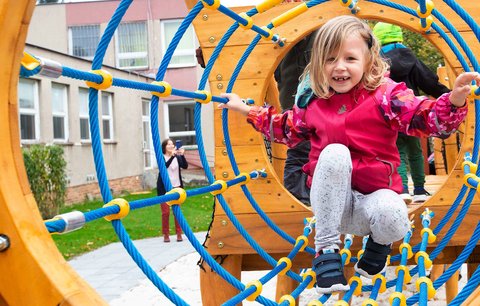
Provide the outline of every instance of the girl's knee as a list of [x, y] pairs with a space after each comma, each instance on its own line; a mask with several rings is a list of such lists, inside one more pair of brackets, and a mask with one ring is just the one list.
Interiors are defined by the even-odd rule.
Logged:
[[372, 238], [377, 242], [383, 244], [388, 244], [402, 239], [406, 234], [410, 228], [410, 222], [408, 216], [408, 210], [405, 204], [399, 196], [394, 192], [390, 190], [382, 190], [379, 195], [379, 199], [381, 199], [377, 204], [375, 208], [372, 207], [373, 216], [372, 217]]
[[351, 170], [352, 166], [351, 158], [349, 149], [345, 145], [339, 144], [330, 144], [323, 149], [319, 157], [315, 172], [331, 173], [335, 173], [344, 169]]

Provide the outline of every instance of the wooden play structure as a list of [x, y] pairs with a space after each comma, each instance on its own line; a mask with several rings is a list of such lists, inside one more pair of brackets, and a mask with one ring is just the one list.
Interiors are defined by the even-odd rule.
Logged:
[[[302, 232], [304, 218], [311, 216], [311, 211], [291, 196], [282, 185], [283, 161], [285, 157], [285, 146], [272, 143], [273, 164], [269, 162], [262, 136], [246, 123], [244, 117], [230, 114], [229, 119], [230, 140], [240, 169], [267, 168], [268, 179], [257, 181], [248, 186], [257, 201], [272, 220], [294, 237]], [[232, 91], [260, 102], [265, 100], [279, 108], [278, 95], [272, 76], [281, 59], [295, 43], [333, 17], [343, 14], [350, 14], [350, 9], [340, 6], [339, 1], [329, 1], [308, 10], [300, 16], [301, 22], [295, 19], [277, 27], [274, 32], [286, 38], [287, 45], [282, 48], [263, 39], [250, 55], [237, 79]], [[272, 269], [237, 232], [218, 204], [207, 250], [213, 255], [229, 255], [223, 261], [223, 267], [239, 278], [241, 271]], [[449, 150], [449, 156], [455, 156], [447, 177], [431, 177], [430, 181], [440, 189], [424, 204], [437, 214], [433, 222], [440, 220], [456, 197], [463, 183], [463, 170], [461, 166], [464, 153], [472, 150], [475, 123], [473, 102], [470, 102], [471, 110], [464, 128], [463, 141], [460, 152]], [[225, 196], [242, 224], [261, 246], [277, 259], [287, 255], [293, 246], [281, 239], [260, 219], [239, 187], [226, 191]], [[209, 82], [213, 94], [224, 92], [230, 76], [238, 61], [256, 33], [240, 29], [232, 37], [222, 51], [211, 72]], [[204, 9], [193, 23], [205, 57], [206, 62], [230, 23], [231, 19], [220, 12]], [[356, 15], [361, 18], [393, 23], [412, 31], [422, 33], [418, 19], [398, 10], [362, 0], [359, 4], [361, 9]], [[201, 273], [202, 297], [205, 305], [218, 305], [239, 292], [208, 269]], [[465, 244], [478, 220], [480, 199], [477, 194], [468, 215], [455, 236], [436, 263], [451, 263]], [[215, 169], [217, 178], [226, 179], [234, 177], [223, 139], [221, 111], [217, 110], [215, 116], [215, 138], [216, 148]], [[475, 52], [480, 51], [480, 44], [464, 22], [444, 3], [435, 3], [437, 9], [447, 16]], [[459, 62], [438, 34], [423, 35], [444, 54], [447, 67], [448, 79], [452, 80], [462, 70]], [[254, 23], [260, 25], [267, 24], [277, 16], [295, 7], [297, 3], [279, 5], [254, 17]], [[292, 291], [297, 283], [281, 275], [277, 286], [277, 298]], [[311, 265], [311, 255], [303, 253], [298, 255], [293, 265], [293, 270]], [[456, 1], [467, 11], [473, 13], [478, 5], [468, 1]], [[422, 205], [410, 207], [410, 212], [416, 215], [416, 224], [420, 224], [419, 217]], [[480, 249], [476, 249], [470, 259], [470, 263], [477, 264]], [[415, 8], [417, 4], [404, 0], [397, 3]], [[249, 8], [233, 8], [236, 13], [246, 12]], [[358, 250], [361, 246], [358, 240], [353, 249]], [[191, 8], [196, 1], [186, 1]], [[419, 243], [417, 235], [412, 243]], [[480, 303], [479, 297], [472, 304]], [[455, 139], [446, 143], [456, 143]], [[224, 290], [212, 290], [219, 287]], [[475, 21], [480, 21], [478, 14]]]
[[[2, 29], [0, 54], [4, 64], [0, 74], [0, 144], [0, 161], [2, 173], [0, 177], [0, 254], [0, 305], [32, 305], [32, 301], [39, 305], [107, 305], [96, 292], [77, 275], [61, 256], [46, 230], [29, 187], [23, 163], [19, 141], [17, 92], [18, 74], [28, 26], [36, 2], [27, 0], [7, 0], [0, 3], [0, 24]], [[262, 137], [249, 126], [243, 117], [232, 114], [229, 118], [229, 132], [237, 163], [243, 171], [266, 168], [269, 177], [249, 184], [249, 189], [261, 207], [276, 224], [295, 238], [302, 233], [304, 219], [312, 215], [311, 211], [293, 198], [282, 185], [282, 160], [286, 150], [281, 146], [273, 144], [273, 163], [269, 162]], [[329, 1], [314, 7], [273, 30], [286, 40], [286, 46], [282, 47], [265, 40], [256, 47], [246, 62], [232, 91], [253, 99], [259, 103], [265, 99], [278, 106], [277, 92], [272, 77], [275, 68], [292, 45], [334, 16], [351, 13], [349, 9], [340, 5], [338, 1]], [[239, 279], [241, 270], [272, 270], [237, 232], [218, 204], [208, 243], [208, 253], [223, 256], [222, 266]], [[257, 215], [239, 187], [226, 190], [224, 195], [235, 215], [250, 234], [270, 255], [277, 259], [284, 256], [292, 249], [292, 245], [279, 238]], [[444, 216], [462, 187], [464, 174], [461, 165], [465, 152], [473, 151], [475, 118], [473, 101], [468, 105], [471, 109], [463, 130], [463, 141], [454, 165], [433, 197], [424, 204], [436, 213], [432, 227]], [[256, 34], [251, 31], [238, 30], [228, 42], [214, 66], [209, 79], [210, 90], [215, 96], [225, 91], [235, 65]], [[215, 47], [232, 20], [220, 12], [204, 8], [193, 22], [206, 60], [210, 58]], [[468, 213], [450, 243], [436, 260], [434, 264], [450, 264], [463, 249], [479, 219], [480, 201], [477, 193]], [[421, 32], [418, 19], [396, 9], [367, 1], [361, 1], [357, 17], [373, 20], [380, 20], [397, 24], [412, 31]], [[219, 305], [239, 292], [207, 267], [201, 274], [203, 305]], [[215, 111], [215, 136], [216, 150], [215, 169], [217, 179], [228, 180], [236, 176], [231, 167], [223, 135], [220, 111]], [[442, 12], [462, 35], [476, 55], [480, 53], [480, 43], [461, 18], [446, 4], [438, 1], [435, 8]], [[446, 60], [448, 74], [450, 81], [462, 69], [458, 59], [439, 35], [434, 33], [423, 35], [442, 52]], [[255, 24], [264, 25], [298, 4], [291, 3], [279, 5], [254, 17]], [[277, 290], [277, 297], [290, 293], [295, 287], [294, 282], [285, 276], [279, 276]], [[460, 0], [456, 2], [479, 23], [478, 4], [474, 1]], [[311, 266], [311, 255], [300, 253], [293, 263], [293, 270]], [[477, 246], [468, 260], [470, 267], [476, 267], [480, 261], [480, 250]], [[465, 305], [480, 305], [480, 292], [478, 288], [467, 301]], [[410, 208], [418, 225], [421, 206], [415, 206]], [[399, 4], [415, 9], [415, 1], [397, 0]], [[198, 1], [186, 0], [187, 6], [191, 9]], [[360, 249], [360, 241], [355, 241], [352, 252]], [[248, 11], [246, 7], [233, 9], [238, 13]], [[413, 235], [412, 244], [419, 243], [418, 235]], [[442, 239], [443, 232], [438, 235], [438, 241]]]

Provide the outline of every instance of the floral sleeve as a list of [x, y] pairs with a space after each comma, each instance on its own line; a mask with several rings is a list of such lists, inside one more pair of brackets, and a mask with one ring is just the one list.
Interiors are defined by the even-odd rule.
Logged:
[[304, 121], [305, 109], [301, 109], [296, 107], [281, 114], [277, 114], [275, 109], [272, 107], [265, 107], [253, 106], [250, 110], [246, 120], [258, 131], [265, 135], [269, 140], [280, 143], [284, 143], [290, 147], [294, 147], [304, 140], [309, 138], [309, 130]]
[[414, 95], [413, 91], [407, 88], [404, 83], [398, 83], [391, 82], [387, 85], [387, 89], [381, 101], [381, 109], [385, 118], [392, 127], [405, 134], [415, 136], [433, 136], [445, 138], [455, 131], [466, 116], [467, 112], [467, 106], [458, 108], [451, 104], [449, 100], [450, 93], [445, 93], [436, 100], [431, 100], [426, 97]]

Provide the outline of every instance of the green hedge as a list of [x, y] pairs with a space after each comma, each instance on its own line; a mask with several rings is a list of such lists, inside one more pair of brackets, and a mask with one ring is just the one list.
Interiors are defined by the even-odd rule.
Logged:
[[23, 149], [23, 154], [25, 166], [31, 188], [43, 218], [48, 219], [58, 214], [60, 209], [64, 205], [66, 190], [66, 163], [63, 156], [63, 148], [55, 145], [50, 146], [40, 145], [34, 145]]

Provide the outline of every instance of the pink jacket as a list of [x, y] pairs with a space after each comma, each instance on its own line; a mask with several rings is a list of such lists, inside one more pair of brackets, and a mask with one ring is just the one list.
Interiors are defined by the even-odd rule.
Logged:
[[320, 153], [328, 144], [337, 143], [343, 144], [349, 148], [353, 164], [352, 181], [352, 188], [366, 194], [385, 188], [401, 193], [403, 184], [397, 170], [400, 163], [399, 155], [396, 145], [397, 135], [399, 131], [409, 135], [418, 136], [424, 135], [444, 138], [457, 129], [467, 114], [467, 107], [457, 108], [449, 102], [449, 93], [443, 95], [436, 100], [430, 100], [425, 97], [417, 97], [402, 83], [397, 83], [387, 78], [385, 84], [371, 92], [359, 86], [344, 94], [335, 94], [327, 99], [313, 98], [304, 109], [295, 106], [292, 110], [277, 115], [273, 108], [252, 107], [248, 115], [247, 121], [273, 141], [283, 143], [292, 148], [305, 139], [311, 139], [311, 149], [308, 163], [304, 165], [303, 171], [308, 174], [307, 186], [310, 187], [312, 178]]

